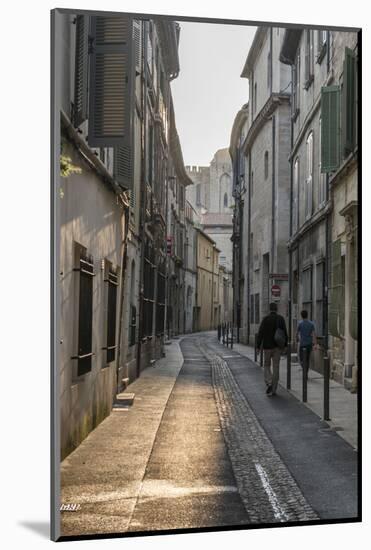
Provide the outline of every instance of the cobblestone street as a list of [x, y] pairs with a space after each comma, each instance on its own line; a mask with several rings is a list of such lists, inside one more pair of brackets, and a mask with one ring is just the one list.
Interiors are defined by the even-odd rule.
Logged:
[[213, 332], [184, 337], [166, 348], [167, 356], [145, 372], [129, 389], [136, 394], [131, 408], [114, 410], [62, 464], [62, 503], [80, 505], [76, 511], [62, 511], [62, 535], [116, 532], [138, 532], [246, 525], [260, 523], [272, 524], [323, 519], [329, 517], [355, 517], [357, 513], [356, 482], [356, 452], [334, 432], [323, 431], [323, 422], [281, 387], [276, 398], [266, 397], [261, 369], [249, 359], [219, 344]]

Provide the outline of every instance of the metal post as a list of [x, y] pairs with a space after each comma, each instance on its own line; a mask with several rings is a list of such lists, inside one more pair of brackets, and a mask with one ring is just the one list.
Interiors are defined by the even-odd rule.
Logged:
[[302, 400], [305, 404], [307, 401], [307, 383], [308, 363], [308, 356], [307, 349], [305, 346], [303, 349], [303, 356], [302, 369], [303, 373], [302, 382]]
[[262, 344], [260, 347], [260, 366], [263, 367], [263, 353], [264, 355]]
[[227, 322], [226, 327], [226, 332], [227, 336], [226, 341], [227, 349], [229, 346], [229, 326]]
[[225, 342], [225, 323], [223, 323], [222, 326], [222, 343], [224, 346]]
[[329, 404], [330, 376], [329, 361], [329, 357], [326, 355], [323, 360], [324, 362], [324, 416], [323, 414], [324, 420], [330, 420]]
[[287, 347], [287, 379], [286, 381], [287, 389], [291, 389], [291, 343], [289, 340]]
[[231, 349], [233, 349], [233, 345], [234, 333], [233, 325], [232, 323], [231, 332]]
[[254, 345], [254, 361], [257, 362], [257, 334], [255, 334]]

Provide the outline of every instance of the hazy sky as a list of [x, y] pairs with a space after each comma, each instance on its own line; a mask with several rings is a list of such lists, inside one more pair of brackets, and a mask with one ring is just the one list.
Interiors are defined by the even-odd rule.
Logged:
[[208, 165], [217, 149], [229, 146], [231, 129], [235, 116], [242, 105], [248, 101], [248, 80], [240, 77], [255, 31], [256, 27], [199, 23], [180, 22], [180, 44], [179, 48], [180, 64], [180, 75], [171, 83], [174, 104], [176, 123], [181, 144], [185, 165]]

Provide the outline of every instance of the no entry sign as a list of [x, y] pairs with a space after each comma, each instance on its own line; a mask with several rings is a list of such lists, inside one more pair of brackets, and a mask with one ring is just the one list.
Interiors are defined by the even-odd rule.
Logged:
[[272, 285], [271, 290], [271, 292], [272, 296], [276, 297], [280, 297], [281, 291], [281, 290], [280, 286], [275, 284], [276, 285]]

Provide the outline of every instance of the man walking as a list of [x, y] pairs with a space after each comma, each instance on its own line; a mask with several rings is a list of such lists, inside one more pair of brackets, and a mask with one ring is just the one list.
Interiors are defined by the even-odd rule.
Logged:
[[313, 322], [308, 319], [308, 313], [306, 310], [302, 310], [301, 313], [302, 320], [298, 324], [296, 338], [299, 343], [299, 357], [301, 365], [304, 369], [304, 354], [306, 354], [306, 373], [306, 378], [308, 378], [308, 372], [311, 352], [314, 344], [315, 350], [317, 347], [317, 341], [315, 331], [315, 326]]
[[[263, 348], [264, 356], [264, 377], [267, 388], [266, 391], [267, 395], [276, 395], [277, 388], [279, 377], [279, 365], [282, 351], [287, 346], [288, 338], [286, 326], [284, 318], [277, 313], [277, 303], [270, 303], [270, 313], [262, 321], [259, 328], [257, 340], [257, 345], [258, 349]], [[273, 374], [271, 367], [271, 361], [273, 364]]]

